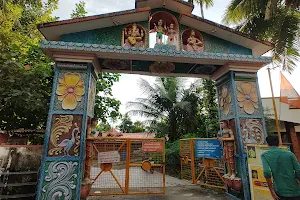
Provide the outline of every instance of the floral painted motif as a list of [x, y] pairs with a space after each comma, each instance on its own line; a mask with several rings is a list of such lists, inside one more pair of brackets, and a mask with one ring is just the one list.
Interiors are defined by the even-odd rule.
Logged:
[[80, 75], [77, 73], [65, 73], [63, 78], [58, 78], [59, 84], [56, 90], [56, 94], [58, 95], [58, 100], [62, 102], [62, 108], [65, 110], [73, 110], [77, 107], [77, 102], [81, 101], [81, 99], [85, 92], [84, 85], [84, 81], [82, 81]]
[[231, 94], [230, 90], [227, 87], [227, 85], [225, 85], [221, 88], [221, 92], [219, 102], [220, 108], [225, 115], [228, 115], [230, 111], [231, 107], [231, 100], [232, 102]]
[[48, 155], [51, 156], [79, 156], [80, 134], [81, 120], [81, 116], [77, 115], [54, 115], [53, 118], [53, 123], [52, 125], [50, 138]]
[[255, 111], [255, 109], [259, 108], [258, 103], [258, 97], [256, 84], [252, 82], [237, 82], [237, 99], [239, 107], [243, 109], [245, 113], [249, 114], [250, 115], [254, 113]]
[[49, 165], [47, 170], [45, 171], [46, 175], [44, 179], [45, 184], [42, 189], [42, 200], [58, 199], [71, 200], [76, 199], [75, 192], [76, 188], [77, 176], [76, 170], [78, 167], [78, 162], [51, 162]]

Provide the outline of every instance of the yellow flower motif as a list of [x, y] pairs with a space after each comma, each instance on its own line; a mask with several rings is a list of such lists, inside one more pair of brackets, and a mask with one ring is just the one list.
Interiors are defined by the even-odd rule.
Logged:
[[73, 110], [77, 107], [77, 102], [81, 101], [81, 98], [84, 94], [84, 82], [80, 79], [80, 75], [76, 73], [65, 73], [63, 78], [59, 78], [58, 80], [59, 84], [56, 90], [56, 94], [58, 95], [58, 100], [63, 102], [62, 103], [62, 108], [66, 110]]
[[224, 86], [225, 87], [222, 87], [220, 98], [220, 105], [221, 109], [225, 115], [228, 115], [230, 110], [230, 105], [232, 98], [231, 100], [231, 95], [229, 91], [228, 92], [228, 88]]
[[241, 82], [237, 87], [237, 100], [240, 108], [243, 108], [246, 113], [249, 114], [253, 114], [256, 108], [257, 109], [259, 107], [258, 104], [258, 98], [256, 85], [252, 83], [248, 82]]

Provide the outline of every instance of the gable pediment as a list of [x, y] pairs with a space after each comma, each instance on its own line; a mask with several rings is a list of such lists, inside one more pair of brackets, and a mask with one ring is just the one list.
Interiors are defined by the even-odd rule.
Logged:
[[[151, 21], [155, 13], [160, 12], [174, 16], [173, 22], [178, 23], [178, 44], [176, 43], [178, 50], [182, 50], [184, 41], [182, 41], [182, 36], [184, 29], [192, 29], [201, 32], [205, 44], [203, 52], [211, 52], [235, 54], [257, 55], [261, 55], [272, 49], [272, 45], [266, 42], [253, 39], [246, 35], [224, 26], [191, 14], [190, 11], [191, 6], [179, 0], [137, 0], [136, 3], [137, 8], [136, 9], [112, 13], [61, 21], [48, 23], [39, 25], [39, 29], [43, 34], [47, 40], [58, 41], [81, 42], [85, 43], [110, 45], [109, 42], [112, 42], [111, 45], [123, 45], [125, 36], [123, 32], [125, 27], [129, 28], [134, 23], [138, 23], [141, 30], [142, 26], [146, 38], [142, 47], [146, 48], [149, 47], [149, 32], [153, 27], [153, 21]], [[177, 10], [171, 6], [170, 1], [178, 3], [176, 5]], [[165, 20], [170, 26], [170, 20]], [[165, 2], [165, 6], [159, 5]], [[208, 44], [206, 38], [210, 38]], [[217, 50], [211, 51], [214, 47]], [[156, 18], [156, 23], [158, 22], [158, 18]]]

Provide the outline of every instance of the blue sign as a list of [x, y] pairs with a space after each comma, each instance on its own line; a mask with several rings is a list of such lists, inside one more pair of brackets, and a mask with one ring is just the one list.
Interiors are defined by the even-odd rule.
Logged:
[[195, 156], [198, 158], [210, 158], [212, 159], [221, 158], [221, 148], [220, 141], [215, 139], [211, 139], [213, 140], [196, 140], [195, 151]]

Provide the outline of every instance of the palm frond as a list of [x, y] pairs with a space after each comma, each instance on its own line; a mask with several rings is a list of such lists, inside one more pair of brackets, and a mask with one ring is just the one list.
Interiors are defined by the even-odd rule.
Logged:
[[136, 109], [138, 110], [132, 110], [128, 111], [128, 114], [131, 115], [135, 115], [147, 118], [159, 119], [161, 116], [153, 113], [151, 112], [149, 112], [144, 110], [140, 110]]
[[[274, 48], [272, 52], [276, 64], [281, 65], [283, 70], [290, 72], [296, 67], [296, 61], [299, 60], [299, 36], [300, 14], [299, 12], [286, 6], [281, 2], [285, 1], [273, 0], [232, 0], [226, 11], [224, 19], [223, 19], [225, 23], [232, 23], [237, 24], [236, 29], [240, 31], [263, 40], [271, 41], [274, 45]], [[269, 16], [266, 16], [266, 12], [269, 12]]]
[[214, 5], [214, 1], [212, 0], [196, 0], [194, 1], [198, 4], [203, 3], [201, 4], [205, 5], [206, 9], [213, 6]]
[[237, 24], [245, 20], [247, 17], [252, 16], [252, 17], [260, 13], [262, 13], [262, 11], [265, 11], [267, 0], [232, 0], [226, 10], [222, 21], [226, 24]]
[[187, 101], [180, 101], [182, 102], [177, 102], [174, 106], [174, 108], [178, 108], [183, 111], [189, 114], [190, 114], [191, 110], [191, 103]]

